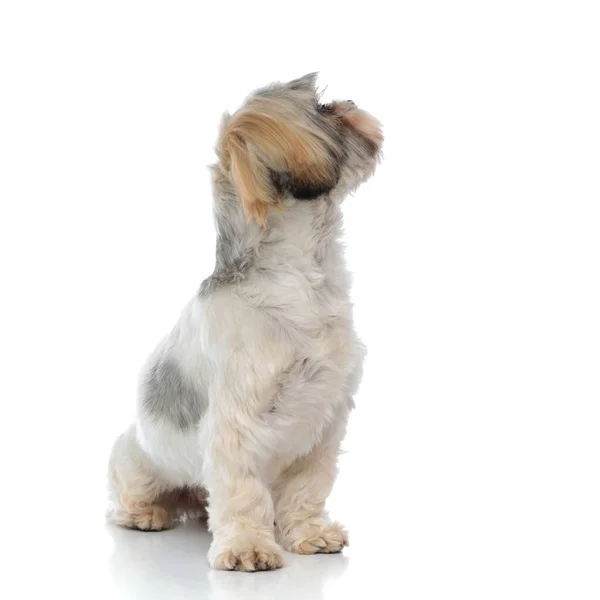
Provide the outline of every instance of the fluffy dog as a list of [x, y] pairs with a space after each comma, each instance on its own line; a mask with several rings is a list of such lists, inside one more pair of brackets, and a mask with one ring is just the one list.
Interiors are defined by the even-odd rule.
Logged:
[[247, 571], [279, 568], [283, 563], [281, 548], [302, 554], [339, 552], [348, 540], [342, 525], [331, 521], [323, 508], [335, 480], [338, 453], [360, 378], [364, 349], [353, 328], [348, 276], [341, 247], [341, 200], [375, 171], [383, 139], [379, 122], [349, 100], [320, 105], [314, 73], [285, 84], [274, 84], [254, 92], [236, 113], [224, 117], [217, 145], [218, 163], [212, 167], [217, 248], [215, 270], [181, 314], [179, 322], [156, 349], [141, 372], [136, 422], [116, 440], [110, 459], [111, 516], [119, 525], [146, 530], [163, 530], [184, 513], [198, 513], [205, 507], [213, 540], [208, 557], [212, 568]]

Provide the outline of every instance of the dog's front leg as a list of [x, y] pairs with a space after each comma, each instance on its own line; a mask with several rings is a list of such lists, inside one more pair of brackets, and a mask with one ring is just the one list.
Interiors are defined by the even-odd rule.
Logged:
[[214, 537], [209, 553], [209, 562], [213, 568], [225, 570], [254, 571], [274, 569], [283, 566], [282, 553], [274, 538], [274, 509], [271, 493], [264, 480], [264, 466], [269, 453], [268, 432], [258, 416], [253, 417], [247, 413], [234, 414], [213, 416], [209, 431], [208, 450], [204, 467], [204, 484], [209, 494], [208, 507], [209, 527]]
[[326, 500], [332, 489], [337, 473], [337, 458], [339, 453], [340, 439], [345, 425], [345, 421], [338, 423], [338, 431], [324, 440], [308, 454], [299, 458], [282, 474], [274, 487], [276, 528], [279, 539], [285, 549], [299, 554], [332, 553], [341, 551], [344, 546], [348, 545], [347, 531], [339, 523], [330, 521], [325, 509]]

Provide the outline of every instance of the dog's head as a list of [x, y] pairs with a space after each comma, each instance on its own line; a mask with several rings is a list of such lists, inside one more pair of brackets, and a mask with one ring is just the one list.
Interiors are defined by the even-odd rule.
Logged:
[[350, 101], [343, 101], [320, 105], [316, 87], [316, 72], [284, 84], [275, 84], [257, 91], [248, 98], [243, 107], [231, 116], [226, 115], [216, 149], [224, 172], [236, 189], [246, 215], [266, 226], [269, 208], [281, 207], [286, 195], [300, 200], [312, 200], [323, 197], [344, 195], [370, 176], [378, 160], [383, 140], [381, 126], [377, 120]]

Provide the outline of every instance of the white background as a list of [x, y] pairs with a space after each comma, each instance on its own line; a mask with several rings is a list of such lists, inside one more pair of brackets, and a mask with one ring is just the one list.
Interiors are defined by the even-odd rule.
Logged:
[[[597, 598], [600, 591], [600, 23], [596, 1], [249, 2], [53, 1], [4, 0], [0, 7], [0, 79], [1, 433], [4, 572], [3, 597], [121, 598], [512, 598]], [[332, 514], [349, 526], [352, 544], [342, 556], [288, 557], [288, 567], [278, 572], [252, 575], [206, 572], [207, 533], [197, 526], [154, 535], [119, 530], [104, 526], [106, 457], [113, 439], [132, 418], [137, 370], [213, 266], [214, 246], [208, 171], [221, 112], [235, 109], [250, 90], [273, 80], [286, 80], [319, 69], [326, 99], [350, 98], [383, 120], [386, 135], [385, 161], [375, 177], [345, 204], [349, 264], [353, 272], [357, 328], [371, 349], [331, 504]]]

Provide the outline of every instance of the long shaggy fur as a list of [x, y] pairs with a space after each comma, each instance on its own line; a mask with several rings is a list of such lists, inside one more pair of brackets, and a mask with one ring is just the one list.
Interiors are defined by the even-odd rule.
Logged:
[[177, 518], [207, 514], [213, 537], [208, 559], [214, 568], [250, 571], [282, 567], [282, 548], [299, 553], [338, 552], [349, 541], [343, 526], [330, 520], [323, 507], [335, 480], [337, 457], [360, 378], [364, 349], [353, 329], [348, 277], [341, 247], [341, 200], [375, 171], [383, 139], [378, 121], [349, 101], [320, 105], [315, 87], [314, 73], [285, 84], [273, 84], [254, 93], [237, 113], [225, 116], [216, 149], [219, 161], [213, 168], [214, 209], [217, 232], [216, 268], [183, 311], [177, 324], [151, 355], [141, 373], [135, 423], [116, 440], [109, 463], [110, 517], [122, 526], [146, 530], [167, 529]]

